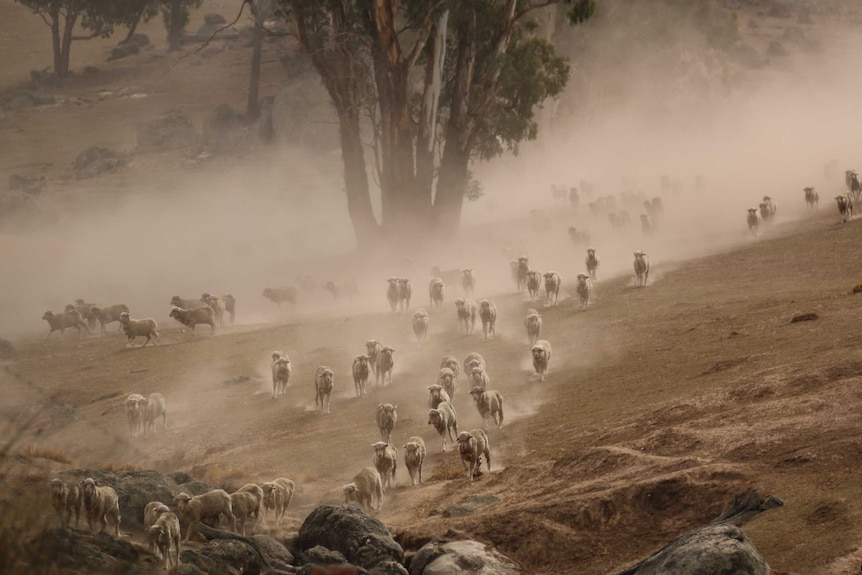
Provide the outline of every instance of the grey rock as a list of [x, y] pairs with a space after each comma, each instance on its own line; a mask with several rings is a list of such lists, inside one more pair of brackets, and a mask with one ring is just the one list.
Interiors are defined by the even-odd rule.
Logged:
[[480, 495], [468, 498], [458, 504], [447, 507], [442, 513], [443, 517], [461, 517], [473, 514], [478, 510], [498, 502], [500, 498], [493, 495]]
[[0, 109], [9, 110], [13, 110], [23, 108], [50, 105], [56, 103], [56, 99], [52, 96], [44, 95], [40, 95], [30, 91], [25, 90], [17, 93], [0, 102]]
[[74, 162], [74, 166], [77, 179], [85, 179], [95, 177], [104, 173], [113, 171], [120, 167], [125, 166], [128, 162], [128, 157], [122, 153], [106, 148], [95, 146], [91, 146], [79, 153]]
[[85, 75], [95, 75], [100, 73], [102, 71], [97, 67], [89, 65], [88, 65], [84, 67], [83, 71]]
[[221, 15], [217, 13], [207, 13], [204, 17], [205, 23], [209, 25], [223, 25], [227, 23], [226, 19]]
[[36, 194], [42, 191], [45, 181], [45, 176], [22, 176], [18, 174], [14, 174], [9, 177], [9, 191], [20, 191], [32, 194]]
[[133, 565], [140, 560], [140, 556], [130, 542], [117, 538], [105, 533], [91, 534], [85, 531], [58, 528], [44, 531], [29, 539], [24, 544], [28, 552], [31, 572], [84, 572], [92, 574], [131, 572]]
[[382, 522], [366, 514], [364, 510], [354, 506], [324, 505], [318, 507], [307, 516], [301, 527], [295, 543], [296, 550], [301, 553], [317, 546], [340, 552], [350, 564], [358, 566], [380, 575], [406, 575], [406, 570], [401, 564], [404, 559], [403, 549], [392, 537], [389, 531]]
[[772, 57], [782, 57], [788, 55], [785, 49], [781, 43], [775, 40], [771, 41], [767, 50], [767, 54]]
[[260, 551], [274, 568], [284, 570], [289, 570], [297, 561], [291, 552], [283, 545], [275, 539], [267, 535], [258, 534], [250, 537], [257, 545]]
[[13, 344], [9, 341], [5, 339], [0, 338], [0, 360], [13, 360], [17, 358], [17, 352]]
[[198, 144], [200, 139], [188, 114], [174, 110], [163, 115], [137, 124], [137, 142], [139, 149], [146, 151], [160, 151], [178, 149]]
[[204, 124], [203, 135], [205, 144], [208, 149], [215, 152], [220, 152], [235, 148], [241, 143], [243, 137], [244, 117], [227, 104], [217, 106], [209, 116]]
[[512, 560], [493, 549], [479, 542], [471, 540], [451, 541], [444, 539], [435, 539], [418, 550], [410, 564], [410, 575], [456, 575], [460, 574], [481, 575], [517, 575], [521, 573], [520, 567]]
[[218, 24], [204, 24], [192, 35], [185, 37], [182, 41], [190, 43], [205, 42], [209, 40], [234, 40], [239, 38], [239, 32], [232, 27], [225, 28], [223, 22]]
[[792, 10], [791, 6], [787, 3], [781, 2], [776, 1], [771, 5], [767, 15], [774, 18], [786, 19], [792, 17]]
[[107, 59], [109, 61], [120, 59], [133, 55], [139, 54], [140, 48], [138, 44], [127, 43], [113, 48], [110, 55]]
[[63, 405], [57, 405], [52, 408], [50, 417], [52, 427], [57, 428], [62, 428], [76, 421], [79, 421], [83, 419], [74, 407], [65, 404]]
[[333, 564], [346, 564], [347, 560], [341, 552], [330, 550], [319, 545], [303, 551], [300, 555], [300, 559], [303, 564], [330, 565]]
[[140, 33], [134, 33], [129, 39], [126, 43], [136, 45], [142, 47], [150, 44], [150, 40], [148, 35]]
[[241, 575], [241, 572], [234, 568], [220, 563], [197, 551], [186, 549], [180, 553], [180, 568], [187, 567], [192, 575], [197, 575], [197, 573], [204, 573], [207, 575]]

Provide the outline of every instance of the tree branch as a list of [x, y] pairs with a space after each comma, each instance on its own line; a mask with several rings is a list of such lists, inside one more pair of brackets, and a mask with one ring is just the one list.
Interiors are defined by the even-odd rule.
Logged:
[[407, 57], [404, 61], [404, 68], [409, 69], [413, 66], [420, 55], [422, 50], [427, 42], [428, 37], [436, 19], [432, 17], [434, 13], [443, 6], [448, 3], [448, 0], [438, 0], [435, 5], [430, 8], [426, 13], [421, 29], [417, 38]]

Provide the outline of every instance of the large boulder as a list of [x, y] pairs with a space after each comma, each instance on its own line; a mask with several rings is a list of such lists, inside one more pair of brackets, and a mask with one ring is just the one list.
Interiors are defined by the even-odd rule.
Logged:
[[484, 544], [471, 540], [449, 541], [442, 539], [435, 539], [419, 549], [411, 561], [409, 575], [520, 575], [521, 571], [518, 565], [510, 559]]
[[[239, 33], [235, 28], [231, 27], [224, 28], [227, 23], [224, 17], [216, 13], [209, 13], [204, 16], [205, 23], [192, 35], [184, 38], [184, 42], [204, 42], [208, 40], [212, 37], [213, 40], [231, 40], [239, 38]], [[218, 31], [218, 34], [214, 37], [211, 36]]]
[[14, 174], [9, 177], [9, 191], [20, 191], [32, 194], [37, 194], [41, 192], [45, 184], [46, 177], [42, 176], [23, 176], [19, 174]]
[[106, 148], [95, 146], [90, 146], [78, 154], [73, 164], [76, 172], [76, 178], [81, 179], [93, 178], [104, 173], [113, 171], [127, 164], [129, 159], [125, 154]]
[[107, 533], [91, 534], [85, 531], [76, 531], [71, 529], [57, 528], [44, 531], [29, 539], [25, 544], [29, 564], [19, 570], [12, 568], [10, 572], [32, 573], [43, 572], [72, 572], [96, 574], [132, 573], [136, 569], [135, 565], [141, 558], [138, 552], [129, 541], [115, 538]]
[[218, 152], [229, 150], [237, 147], [242, 141], [244, 134], [244, 117], [227, 104], [221, 104], [211, 113], [204, 124], [203, 135], [206, 147], [211, 151]]
[[17, 358], [17, 352], [13, 344], [9, 341], [5, 339], [0, 338], [0, 360], [13, 360]]
[[125, 57], [138, 54], [140, 50], [139, 44], [127, 43], [126, 44], [122, 44], [113, 48], [110, 55], [107, 59], [109, 61], [125, 58]]
[[138, 148], [145, 151], [160, 151], [176, 149], [191, 146], [199, 143], [200, 137], [196, 131], [189, 115], [180, 111], [174, 110], [156, 118], [137, 123], [137, 140]]
[[309, 514], [303, 523], [294, 544], [296, 549], [300, 554], [316, 546], [321, 546], [327, 549], [340, 552], [350, 564], [364, 568], [373, 575], [406, 575], [407, 571], [403, 566], [404, 554], [403, 549], [392, 537], [386, 526], [378, 520], [366, 514], [364, 510], [354, 506], [321, 505]]

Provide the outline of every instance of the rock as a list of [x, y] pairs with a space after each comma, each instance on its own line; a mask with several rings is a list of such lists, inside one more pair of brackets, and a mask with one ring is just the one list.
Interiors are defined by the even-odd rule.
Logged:
[[801, 314], [793, 317], [790, 323], [795, 323], [808, 321], [812, 321], [817, 319], [820, 317], [815, 313], [807, 313]]
[[215, 487], [207, 483], [200, 481], [193, 480], [182, 484], [178, 484], [176, 488], [176, 492], [182, 491], [194, 496], [195, 495], [199, 495], [207, 492], [215, 488]]
[[241, 143], [244, 133], [244, 117], [235, 111], [229, 105], [223, 104], [216, 107], [204, 123], [203, 135], [205, 144], [208, 149], [215, 152], [220, 152], [235, 148]]
[[799, 24], [810, 25], [814, 23], [809, 12], [807, 11], [802, 11], [799, 15], [797, 21]]
[[244, 375], [240, 375], [227, 379], [222, 382], [223, 385], [241, 385], [249, 383], [253, 381], [251, 377]]
[[259, 573], [262, 567], [257, 556], [249, 546], [242, 542], [234, 540], [214, 540], [208, 542], [198, 550], [199, 554], [213, 561], [221, 566], [229, 568], [239, 573]]
[[180, 472], [172, 472], [165, 475], [173, 481], [178, 485], [192, 482], [195, 480], [186, 473]]
[[763, 63], [763, 59], [754, 48], [744, 43], [741, 43], [734, 48], [733, 53], [734, 56], [737, 61], [748, 68], [759, 68]]
[[148, 35], [140, 33], [135, 33], [130, 37], [126, 43], [127, 44], [138, 45], [136, 46], [142, 47], [150, 44], [150, 40]]
[[132, 572], [134, 564], [140, 560], [140, 556], [130, 542], [104, 533], [93, 535], [87, 532], [61, 528], [43, 531], [25, 543], [30, 559], [30, 572], [75, 572], [95, 574], [106, 573]]
[[785, 28], [782, 36], [783, 40], [801, 45], [807, 45], [809, 42], [804, 32], [801, 28], [793, 26]]
[[461, 517], [469, 515], [481, 508], [490, 505], [499, 501], [499, 497], [492, 495], [482, 495], [470, 497], [459, 504], [447, 507], [442, 513], [442, 516], [447, 518], [452, 517]]
[[221, 15], [217, 13], [208, 13], [204, 15], [204, 20], [207, 25], [223, 25], [227, 23], [226, 19]]
[[207, 575], [241, 575], [240, 571], [226, 565], [220, 564], [214, 560], [196, 551], [186, 549], [180, 553], [180, 566], [190, 569], [192, 574], [203, 573]]
[[484, 544], [472, 540], [450, 541], [443, 539], [435, 539], [418, 550], [410, 564], [410, 575], [456, 575], [460, 574], [481, 575], [517, 575], [522, 572], [515, 562]]
[[342, 553], [336, 551], [332, 551], [324, 547], [318, 545], [302, 552], [299, 557], [301, 562], [304, 564], [328, 565], [337, 564], [346, 564], [347, 560]]
[[260, 551], [275, 569], [287, 570], [296, 563], [296, 559], [289, 550], [275, 539], [267, 535], [259, 534], [251, 537], [256, 543]]
[[83, 71], [85, 75], [94, 75], [98, 74], [102, 71], [97, 67], [88, 65], [84, 67]]
[[195, 130], [191, 119], [186, 113], [178, 111], [170, 111], [163, 115], [137, 124], [137, 143], [139, 148], [143, 150], [160, 151], [177, 149], [194, 145], [200, 142], [200, 138]]
[[127, 44], [123, 44], [112, 49], [110, 56], [106, 59], [109, 61], [120, 59], [132, 55], [138, 54], [140, 49], [138, 45], [129, 43]]
[[12, 360], [17, 358], [17, 352], [13, 344], [9, 341], [5, 339], [0, 338], [0, 360]]
[[128, 163], [128, 158], [122, 153], [106, 148], [96, 146], [92, 146], [87, 148], [78, 155], [74, 162], [74, 167], [76, 171], [76, 177], [79, 179], [85, 179], [95, 177], [104, 173], [111, 172]]
[[191, 43], [200, 42], [205, 42], [209, 40], [234, 40], [239, 38], [239, 32], [232, 27], [225, 28], [225, 23], [217, 24], [205, 24], [198, 29], [193, 35], [185, 37], [182, 41]]
[[787, 55], [786, 51], [781, 43], [775, 40], [771, 41], [767, 50], [767, 55], [774, 57], [782, 57]]
[[56, 99], [52, 96], [46, 96], [38, 95], [32, 92], [24, 90], [15, 94], [3, 101], [0, 101], [0, 109], [11, 110], [29, 107], [35, 107], [56, 104]]
[[369, 573], [383, 575], [406, 575], [406, 570], [401, 564], [404, 558], [403, 549], [392, 537], [385, 525], [378, 520], [367, 515], [364, 510], [354, 506], [323, 505], [318, 507], [307, 516], [301, 527], [295, 543], [296, 550], [301, 553], [316, 546], [321, 546], [327, 549], [340, 552], [350, 564], [367, 569]]
[[789, 4], [782, 2], [775, 1], [771, 6], [767, 14], [769, 16], [775, 18], [779, 18], [784, 19], [792, 17], [792, 10]]

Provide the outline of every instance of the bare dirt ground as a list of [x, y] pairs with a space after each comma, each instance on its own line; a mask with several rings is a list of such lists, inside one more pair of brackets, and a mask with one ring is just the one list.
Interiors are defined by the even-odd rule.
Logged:
[[[217, 44], [169, 68], [160, 21], [144, 27], [156, 45], [131, 59], [101, 64], [113, 41], [75, 45], [73, 68], [96, 62], [103, 71], [48, 92], [58, 97], [58, 105], [0, 113], [0, 183], [15, 172], [49, 177], [30, 218], [13, 223], [0, 238], [7, 273], [0, 275], [1, 310], [20, 356], [0, 370], [0, 438], [5, 443], [31, 415], [33, 420], [16, 444], [14, 495], [44, 494], [47, 478], [60, 469], [98, 467], [181, 470], [225, 488], [285, 475], [302, 487], [280, 534], [295, 530], [315, 504], [340, 501], [340, 487], [371, 460], [371, 443], [379, 439], [373, 417], [378, 402], [397, 403], [400, 417], [393, 441], [399, 448], [411, 435], [422, 435], [429, 449], [424, 484], [412, 489], [402, 468], [379, 516], [409, 549], [451, 529], [493, 544], [535, 573], [608, 574], [641, 558], [671, 538], [715, 517], [732, 495], [753, 486], [786, 502], [745, 528], [777, 574], [834, 575], [856, 572], [862, 562], [858, 473], [862, 364], [859, 337], [862, 294], [849, 294], [859, 277], [860, 220], [837, 226], [828, 198], [840, 185], [823, 186], [821, 210], [755, 240], [744, 240], [741, 216], [718, 237], [694, 239], [696, 230], [646, 243], [600, 230], [593, 233], [605, 255], [589, 312], [579, 312], [572, 283], [583, 254], [568, 245], [551, 253], [532, 243], [532, 261], [564, 273], [564, 297], [554, 309], [526, 300], [507, 284], [509, 258], [529, 244], [530, 226], [523, 218], [479, 230], [489, 243], [461, 250], [456, 259], [479, 269], [478, 297], [492, 297], [500, 310], [496, 339], [459, 333], [451, 301], [461, 293], [450, 288], [444, 308], [431, 314], [431, 339], [420, 347], [410, 336], [409, 315], [384, 313], [382, 278], [398, 269], [376, 270], [363, 280], [362, 302], [281, 312], [259, 297], [263, 285], [294, 280], [294, 269], [279, 269], [262, 251], [282, 262], [309, 252], [338, 253], [345, 238], [315, 235], [324, 221], [344, 216], [319, 207], [340, 206], [338, 171], [308, 164], [305, 156], [278, 150], [205, 162], [179, 154], [141, 155], [125, 170], [82, 183], [70, 178], [70, 162], [89, 144], [132, 149], [135, 122], [176, 107], [190, 112], [198, 123], [219, 103], [244, 107], [248, 50]], [[483, 353], [495, 388], [505, 397], [506, 425], [491, 432], [492, 472], [468, 484], [454, 452], [442, 453], [438, 436], [427, 425], [426, 386], [434, 382], [441, 357]], [[129, 299], [137, 316], [154, 316], [162, 327], [158, 348], [129, 349], [117, 333], [78, 340], [70, 333], [41, 342], [43, 307], [59, 308], [71, 298], [89, 294], [100, 300]], [[45, 25], [9, 0], [0, 0], [0, 22], [15, 23], [16, 35], [0, 34], [4, 88], [50, 63]], [[239, 297], [239, 324], [194, 339], [166, 317], [170, 294], [194, 295], [204, 286], [224, 285]], [[374, 387], [366, 400], [353, 397], [350, 364], [371, 337], [397, 348], [393, 386]], [[129, 439], [120, 403], [127, 394], [157, 392], [168, 399], [168, 429], [145, 439]], [[539, 306], [544, 316], [544, 335], [554, 346], [551, 372], [543, 384], [532, 373], [522, 323], [524, 309]], [[285, 398], [271, 400], [268, 357], [274, 349], [288, 352], [295, 370]], [[336, 372], [336, 389], [330, 416], [314, 410], [312, 373], [324, 363]], [[655, 257], [649, 288], [633, 288], [628, 255], [643, 244]], [[454, 400], [462, 430], [481, 425], [462, 378]], [[494, 495], [498, 500], [465, 517], [444, 517], [443, 510], [474, 495]], [[264, 96], [284, 82], [275, 44], [267, 44]], [[158, 233], [115, 217], [142, 210], [157, 223]], [[425, 305], [426, 267], [414, 267], [415, 305]], [[779, 196], [782, 215], [802, 213], [801, 194], [794, 191], [790, 202]], [[229, 242], [209, 229], [233, 229], [224, 212], [244, 219]], [[46, 504], [36, 508], [32, 529], [53, 520]], [[205, 208], [207, 226], [189, 224], [187, 215]], [[562, 235], [562, 246], [568, 214], [556, 213], [551, 222]], [[185, 273], [188, 263], [209, 255], [208, 265]], [[206, 4], [229, 17], [232, 1]], [[791, 324], [793, 316], [811, 312], [819, 319]], [[80, 419], [69, 422], [60, 406], [72, 406]], [[722, 247], [718, 255], [673, 261]], [[68, 281], [60, 288], [50, 280], [56, 270]], [[43, 33], [35, 52], [24, 39]], [[484, 260], [489, 245], [505, 246]]]

